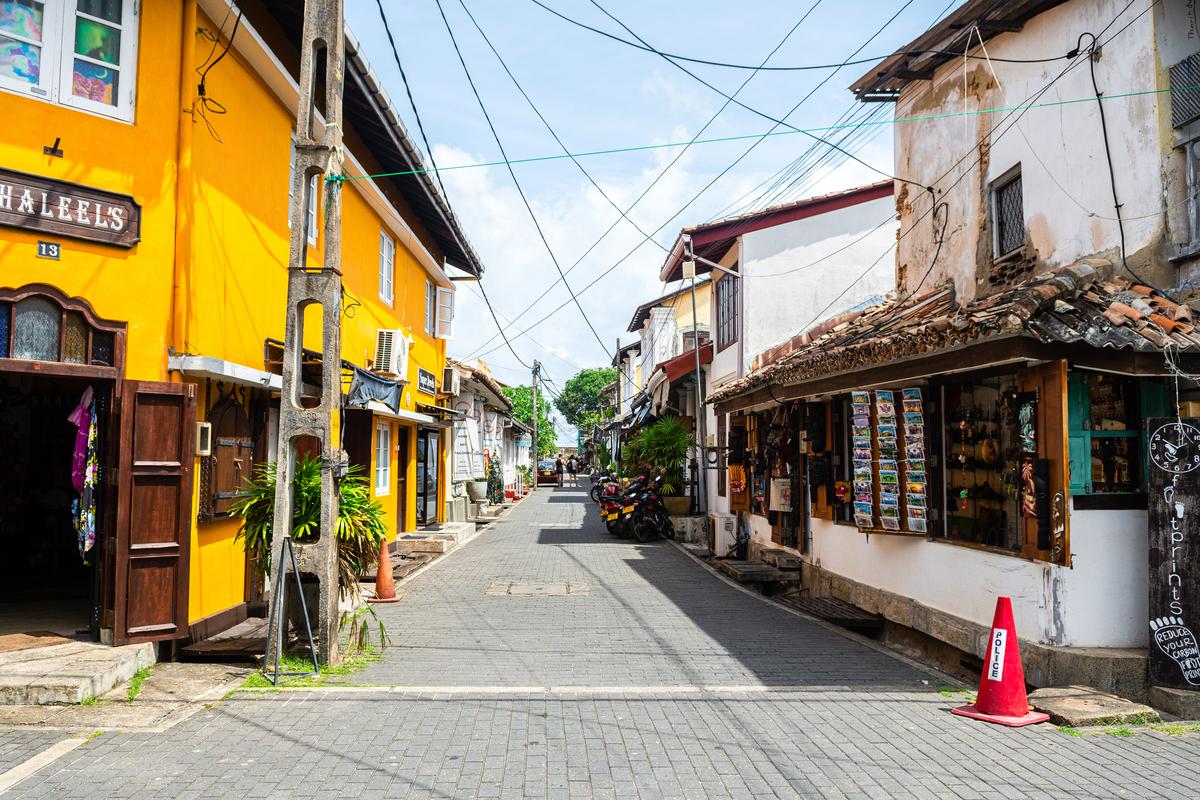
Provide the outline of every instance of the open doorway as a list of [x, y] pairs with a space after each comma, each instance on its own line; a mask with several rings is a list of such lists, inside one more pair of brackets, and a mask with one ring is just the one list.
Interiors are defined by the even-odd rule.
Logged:
[[[0, 584], [0, 634], [47, 632], [83, 639], [98, 639], [102, 532], [107, 508], [102, 474], [94, 490], [95, 539], [82, 555], [74, 519], [74, 505], [81, 497], [73, 479], [77, 427], [69, 418], [90, 387], [96, 416], [96, 439], [90, 447], [96, 463], [103, 467], [112, 391], [111, 381], [14, 372], [0, 374], [0, 442], [4, 442], [0, 466]], [[81, 445], [85, 459], [89, 451], [85, 439]]]

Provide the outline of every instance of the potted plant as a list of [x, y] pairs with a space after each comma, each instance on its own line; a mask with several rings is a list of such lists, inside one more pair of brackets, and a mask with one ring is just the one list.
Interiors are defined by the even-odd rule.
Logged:
[[485, 501], [487, 499], [488, 483], [486, 475], [482, 476], [477, 476], [470, 481], [466, 481], [467, 494], [471, 501], [476, 503]]
[[627, 472], [650, 471], [662, 474], [664, 478], [663, 487], [664, 502], [670, 514], [679, 515], [686, 513], [691, 501], [682, 494], [686, 480], [685, 465], [688, 454], [696, 445], [696, 440], [683, 422], [673, 415], [657, 420], [643, 428], [627, 444], [622, 453], [623, 466]]
[[518, 464], [516, 468], [519, 478], [519, 490], [522, 494], [527, 493], [532, 483], [532, 470], [530, 466], [526, 464]]
[[[387, 531], [383, 506], [371, 497], [370, 487], [361, 465], [352, 465], [338, 484], [339, 513], [336, 527], [339, 589], [341, 593], [355, 599], [359, 597], [359, 576], [376, 565]], [[275, 461], [256, 465], [252, 478], [247, 480], [230, 510], [243, 520], [236, 535], [260, 574], [269, 575], [276, 491], [277, 467]], [[292, 538], [300, 544], [314, 540], [319, 532], [321, 481], [319, 458], [303, 456], [297, 460], [293, 481], [294, 485]], [[316, 584], [305, 584], [305, 600], [314, 629], [317, 611]], [[293, 626], [303, 628], [303, 619], [299, 614], [299, 604], [288, 603]]]

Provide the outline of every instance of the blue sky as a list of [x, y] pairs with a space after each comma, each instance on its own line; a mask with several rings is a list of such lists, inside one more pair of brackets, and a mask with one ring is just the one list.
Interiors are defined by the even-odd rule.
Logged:
[[[464, 4], [561, 139], [573, 152], [688, 140], [720, 108], [725, 99], [660, 58], [569, 25], [528, 0], [441, 0], [465, 59], [510, 158], [561, 154], [561, 150], [512, 84], [464, 11]], [[661, 247], [647, 243], [590, 289], [578, 292], [644, 238], [624, 220], [567, 277], [605, 346], [596, 340], [573, 303], [523, 338], [516, 334], [570, 298], [561, 283], [531, 310], [524, 310], [558, 275], [503, 165], [442, 173], [450, 200], [487, 268], [483, 284], [503, 321], [520, 320], [509, 336], [521, 360], [539, 359], [558, 386], [580, 368], [608, 364], [617, 335], [623, 337], [634, 307], [663, 291], [656, 278], [664, 257]], [[500, 154], [458, 61], [435, 0], [383, 1], [432, 148], [440, 166], [495, 161]], [[696, 57], [748, 64], [759, 64], [814, 2], [645, 2], [598, 0], [608, 11], [657, 48]], [[653, 239], [669, 247], [680, 227], [725, 214], [727, 205], [795, 159], [811, 143], [805, 136], [770, 137], [679, 216], [673, 215], [750, 144], [745, 141], [693, 146], [628, 215], [646, 232], [665, 226]], [[570, 267], [619, 215], [572, 162], [566, 159], [514, 167], [562, 269]], [[768, 63], [786, 65], [841, 62], [905, 3], [821, 0]], [[458, 324], [451, 352], [462, 357], [501, 347], [483, 356], [501, 381], [528, 380], [528, 372], [498, 339], [479, 350], [497, 331], [475, 287], [460, 283]], [[613, 200], [625, 209], [679, 151], [664, 149], [585, 158], [580, 162]], [[414, 138], [419, 134], [373, 0], [347, 2], [348, 21]], [[737, 99], [779, 118], [831, 71], [757, 73]], [[787, 119], [799, 127], [826, 126], [855, 105], [846, 87], [869, 68], [862, 65], [842, 69]], [[884, 55], [913, 39], [947, 8], [947, 0], [913, 0], [860, 54]], [[877, 180], [879, 175], [851, 161], [819, 171], [808, 185], [795, 187], [803, 197]], [[772, 123], [732, 105], [704, 133], [705, 138], [764, 133]], [[541, 0], [562, 13], [626, 38], [631, 38], [589, 0]], [[858, 143], [854, 153], [869, 163], [891, 170], [891, 134], [883, 125], [873, 137]], [[731, 95], [749, 72], [687, 64], [697, 74]]]

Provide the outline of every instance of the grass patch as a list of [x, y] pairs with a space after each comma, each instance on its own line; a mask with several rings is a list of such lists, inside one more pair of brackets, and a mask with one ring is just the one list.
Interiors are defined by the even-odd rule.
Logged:
[[[290, 687], [319, 687], [327, 684], [331, 678], [356, 674], [381, 658], [381, 652], [373, 646], [367, 645], [345, 654], [339, 663], [332, 665], [321, 665], [318, 674], [288, 678], [281, 678], [281, 684]], [[286, 653], [281, 659], [280, 672], [312, 672], [312, 659]], [[240, 688], [270, 689], [275, 687], [264, 672], [256, 672], [247, 677]]]
[[90, 743], [97, 739], [103, 734], [102, 730], [97, 729], [90, 734], [84, 743]]
[[94, 706], [98, 704], [99, 700], [97, 696], [92, 694], [85, 697], [80, 701], [79, 705], [84, 706]]
[[1084, 733], [1071, 726], [1066, 725], [1058, 727], [1060, 732], [1073, 737], [1082, 737]]
[[141, 691], [143, 684], [151, 672], [148, 667], [143, 667], [138, 670], [132, 678], [126, 693], [127, 701], [133, 701], [137, 698]]
[[1104, 731], [1108, 735], [1123, 737], [1130, 737], [1135, 735], [1134, 731], [1127, 727], [1122, 726]]
[[1200, 723], [1164, 723], [1149, 726], [1151, 730], [1173, 736], [1185, 735], [1195, 733], [1200, 733]]

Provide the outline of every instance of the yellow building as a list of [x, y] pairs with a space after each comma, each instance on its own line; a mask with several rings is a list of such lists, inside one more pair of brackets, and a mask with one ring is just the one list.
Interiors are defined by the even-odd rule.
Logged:
[[[6, 548], [0, 575], [0, 624], [91, 633], [118, 642], [199, 638], [243, 619], [258, 590], [228, 512], [232, 494], [256, 464], [273, 458], [286, 292], [290, 197], [290, 139], [295, 123], [302, 3], [270, 0], [248, 4], [244, 14], [225, 0], [24, 0], [0, 5], [0, 316], [0, 440], [7, 450], [0, 490], [0, 539]], [[421, 157], [349, 33], [344, 100], [347, 177], [344, 183], [342, 361], [345, 387], [357, 389], [338, 421], [350, 461], [364, 468], [396, 534], [440, 521], [445, 499], [445, 345], [453, 330], [454, 290], [448, 267], [476, 277], [483, 270], [446, 200], [428, 174], [369, 179], [362, 176], [421, 169]], [[308, 223], [310, 263], [320, 258], [322, 187], [313, 182]], [[82, 489], [81, 511], [93, 511], [94, 527], [78, 523], [72, 508]], [[315, 352], [305, 359], [306, 381], [324, 366]], [[306, 325], [308, 347], [319, 349], [320, 325]]]

